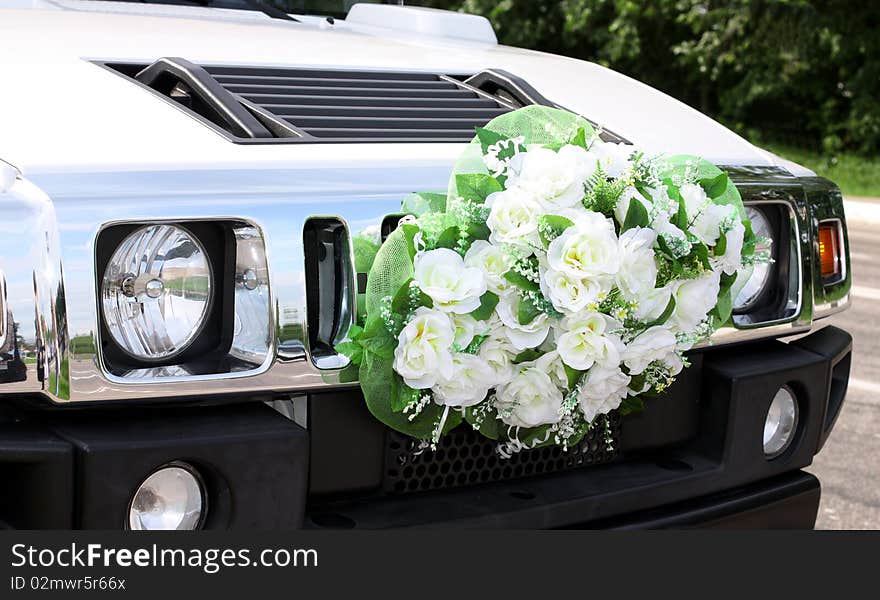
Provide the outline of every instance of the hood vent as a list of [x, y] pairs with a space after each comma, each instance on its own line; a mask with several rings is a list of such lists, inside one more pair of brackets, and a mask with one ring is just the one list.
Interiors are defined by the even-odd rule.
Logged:
[[226, 66], [199, 66], [180, 58], [163, 58], [150, 65], [104, 63], [105, 67], [136, 81], [192, 113], [233, 141], [240, 143], [401, 142], [467, 142], [473, 138], [475, 127], [483, 126], [493, 118], [516, 108], [514, 104], [472, 87], [461, 81], [469, 77], [415, 72], [363, 71]]
[[[474, 75], [454, 75], [414, 72], [196, 65], [182, 58], [162, 58], [149, 65], [102, 63], [106, 67], [136, 81], [189, 111], [236, 143], [407, 142], [467, 142], [473, 138], [475, 128], [483, 126], [495, 117], [528, 104], [557, 105], [545, 99], [521, 79], [500, 70], [487, 70]], [[623, 139], [606, 132], [603, 137], [617, 142]]]

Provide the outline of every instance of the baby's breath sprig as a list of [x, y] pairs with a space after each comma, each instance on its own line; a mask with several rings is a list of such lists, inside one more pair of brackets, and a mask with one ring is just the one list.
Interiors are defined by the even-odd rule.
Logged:
[[645, 381], [649, 388], [659, 393], [664, 391], [674, 382], [675, 378], [671, 373], [668, 365], [661, 361], [652, 361], [645, 370]]
[[545, 298], [540, 292], [530, 290], [526, 290], [521, 293], [539, 310], [553, 319], [561, 319], [564, 315], [555, 308], [550, 301]]
[[607, 414], [602, 414], [603, 433], [604, 441], [607, 451], [612, 452], [614, 449], [614, 443], [612, 430], [610, 420]]
[[386, 329], [395, 336], [400, 332], [404, 324], [400, 316], [393, 312], [392, 307], [393, 299], [390, 295], [381, 298], [378, 309], [380, 318], [382, 319]]
[[416, 400], [406, 405], [403, 409], [403, 413], [407, 415], [408, 421], [412, 421], [419, 416], [424, 409], [431, 401], [431, 395], [426, 392], [417, 396]]

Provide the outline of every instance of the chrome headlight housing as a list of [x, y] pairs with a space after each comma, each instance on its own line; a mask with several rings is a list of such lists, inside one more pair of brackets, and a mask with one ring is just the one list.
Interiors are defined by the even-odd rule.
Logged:
[[[742, 311], [755, 304], [765, 290], [770, 278], [772, 265], [768, 263], [760, 263], [744, 267], [740, 270], [734, 290], [737, 292], [735, 296], [733, 305], [735, 310]], [[755, 254], [763, 252], [771, 256], [775, 233], [766, 213], [752, 205], [745, 208], [747, 218], [751, 221], [752, 230], [756, 237], [761, 241], [756, 245]]]
[[133, 382], [157, 381], [246, 372], [265, 368], [271, 358], [274, 342], [267, 260], [262, 232], [251, 223], [227, 220], [111, 224], [100, 232], [96, 241], [96, 263], [102, 363], [109, 375]]
[[101, 285], [101, 304], [106, 328], [115, 343], [127, 354], [144, 361], [159, 361], [177, 356], [189, 346], [203, 328], [213, 300], [214, 280], [210, 259], [203, 245], [192, 233], [178, 225], [159, 224], [140, 227], [128, 235], [116, 249], [107, 263]]
[[783, 322], [796, 318], [801, 308], [802, 271], [798, 222], [793, 206], [788, 200], [773, 200], [746, 204], [746, 213], [758, 242], [755, 249], [755, 256], [762, 255], [768, 260], [745, 266], [739, 270], [731, 292], [733, 300], [733, 324], [740, 328], [756, 327]]

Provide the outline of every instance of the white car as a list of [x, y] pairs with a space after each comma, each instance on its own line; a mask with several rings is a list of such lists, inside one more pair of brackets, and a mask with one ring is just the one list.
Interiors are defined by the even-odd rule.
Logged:
[[[309, 2], [310, 14], [287, 14], [269, 0], [165, 0], [161, 3], [82, 0], [0, 0], [0, 401], [0, 488], [16, 486], [16, 498], [0, 503], [0, 525], [28, 528], [400, 527], [437, 524], [501, 527], [813, 526], [819, 499], [819, 481], [801, 470], [824, 444], [842, 404], [849, 374], [851, 337], [822, 320], [849, 305], [850, 279], [844, 208], [838, 188], [808, 170], [763, 151], [713, 120], [663, 93], [593, 63], [499, 45], [490, 22], [479, 16], [379, 3]], [[468, 428], [458, 428], [436, 452], [417, 453], [412, 443], [372, 419], [336, 345], [348, 333], [365, 280], [352, 251], [352, 234], [367, 229], [383, 235], [400, 219], [401, 199], [413, 190], [445, 190], [451, 167], [478, 127], [498, 115], [532, 103], [566, 108], [598, 125], [606, 138], [631, 142], [650, 152], [699, 154], [728, 172], [741, 192], [756, 231], [772, 240], [773, 263], [755, 271], [713, 344], [690, 352], [691, 366], [662, 400], [638, 415], [615, 420], [612, 440], [590, 435], [576, 450], [537, 449], [504, 459]], [[128, 301], [163, 296], [163, 305]]]

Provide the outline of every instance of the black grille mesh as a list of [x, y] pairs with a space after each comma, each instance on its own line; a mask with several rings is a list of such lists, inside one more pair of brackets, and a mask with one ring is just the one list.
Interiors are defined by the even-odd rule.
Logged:
[[509, 480], [608, 463], [616, 459], [620, 436], [620, 419], [616, 412], [609, 415], [612, 445], [610, 450], [605, 441], [605, 432], [602, 426], [594, 427], [577, 447], [564, 452], [558, 445], [519, 452], [506, 459], [497, 454], [497, 443], [482, 436], [467, 425], [462, 425], [445, 436], [435, 452], [428, 450], [416, 455], [417, 442], [389, 429], [386, 440], [383, 492], [390, 494], [403, 494]]
[[475, 128], [512, 109], [487, 94], [480, 94], [453, 78], [431, 73], [327, 70], [321, 69], [287, 69], [254, 67], [204, 66], [205, 70], [229, 92], [255, 105], [298, 130], [306, 137], [314, 139], [354, 141], [379, 139], [386, 141], [470, 141]]

